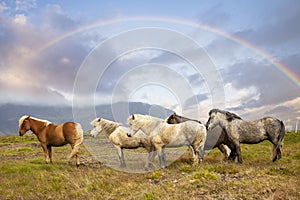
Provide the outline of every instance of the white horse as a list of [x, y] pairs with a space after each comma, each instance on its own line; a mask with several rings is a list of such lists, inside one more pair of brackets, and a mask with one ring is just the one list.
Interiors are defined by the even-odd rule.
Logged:
[[120, 165], [123, 169], [126, 165], [124, 159], [123, 149], [135, 149], [140, 147], [144, 147], [148, 152], [152, 151], [151, 146], [152, 148], [151, 143], [149, 138], [135, 137], [128, 137], [127, 134], [131, 131], [129, 128], [122, 126], [119, 123], [111, 121], [106, 119], [100, 118], [95, 118], [90, 124], [94, 127], [89, 134], [96, 138], [97, 135], [103, 131], [107, 136], [111, 143], [116, 147], [120, 161]]
[[[135, 114], [129, 117], [127, 121], [131, 128], [134, 135], [137, 131], [141, 130], [151, 138], [151, 142], [154, 146], [157, 151], [159, 157], [161, 168], [166, 168], [165, 147], [172, 147], [189, 146], [192, 150], [194, 157], [194, 165], [198, 164], [199, 162], [203, 160], [204, 150], [204, 146], [206, 138], [206, 127], [202, 124], [193, 121], [189, 121], [178, 124], [168, 124], [162, 119], [146, 115]], [[149, 163], [153, 162], [155, 155], [156, 154], [152, 154], [152, 157], [150, 157]]]

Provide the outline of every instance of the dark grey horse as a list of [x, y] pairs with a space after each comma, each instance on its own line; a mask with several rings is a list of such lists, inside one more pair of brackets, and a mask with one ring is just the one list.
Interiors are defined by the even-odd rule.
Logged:
[[250, 144], [254, 144], [259, 143], [265, 140], [269, 140], [273, 145], [273, 162], [280, 159], [282, 157], [281, 153], [282, 143], [285, 133], [285, 127], [282, 121], [272, 117], [265, 117], [261, 119], [253, 121], [245, 121], [240, 117], [233, 113], [228, 112], [217, 109], [212, 109], [209, 113], [209, 117], [206, 126], [209, 131], [218, 125], [222, 127], [226, 131], [227, 139], [223, 143], [227, 145], [233, 152], [230, 156], [231, 159], [235, 160], [235, 152], [237, 155], [239, 163], [242, 163], [242, 159], [240, 147], [240, 143]]
[[[207, 150], [209, 150], [218, 147], [219, 150], [223, 153], [224, 159], [225, 160], [227, 160], [230, 153], [230, 149], [225, 145], [221, 143], [226, 139], [226, 137], [225, 132], [220, 129], [217, 128], [212, 131], [207, 132], [207, 136], [204, 149]], [[166, 122], [169, 124], [176, 124], [181, 123], [187, 121], [194, 121], [199, 123], [202, 124], [201, 121], [196, 120], [187, 118], [176, 114], [177, 113], [172, 113], [166, 120]]]

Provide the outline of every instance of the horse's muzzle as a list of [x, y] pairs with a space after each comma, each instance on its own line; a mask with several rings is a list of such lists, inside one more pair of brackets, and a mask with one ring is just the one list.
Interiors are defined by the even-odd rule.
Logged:
[[24, 134], [25, 133], [19, 132], [19, 136], [23, 136]]

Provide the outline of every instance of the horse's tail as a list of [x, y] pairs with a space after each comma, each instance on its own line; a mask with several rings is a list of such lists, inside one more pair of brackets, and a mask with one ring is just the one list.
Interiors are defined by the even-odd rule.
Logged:
[[69, 159], [73, 158], [76, 154], [78, 154], [81, 143], [82, 145], [83, 139], [83, 130], [80, 124], [79, 123], [75, 123], [75, 127], [76, 135], [74, 146], [72, 151], [69, 157]]
[[285, 126], [283, 122], [281, 120], [280, 123], [280, 128], [279, 132], [280, 130], [278, 137], [278, 142], [274, 150], [275, 157], [274, 155], [273, 161], [274, 163], [277, 159], [278, 160], [282, 157], [281, 153], [281, 149], [285, 133]]

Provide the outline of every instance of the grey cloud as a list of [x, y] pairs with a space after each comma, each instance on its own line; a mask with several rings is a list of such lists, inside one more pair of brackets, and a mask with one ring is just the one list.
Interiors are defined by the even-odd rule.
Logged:
[[195, 105], [199, 104], [199, 102], [203, 101], [208, 99], [208, 94], [198, 94], [194, 96], [189, 98], [186, 100], [185, 101], [183, 105], [183, 109], [188, 109], [194, 106]]
[[290, 100], [300, 95], [299, 94], [293, 83], [279, 71], [273, 66], [267, 63], [257, 62], [253, 60], [244, 60], [246, 61], [236, 63], [232, 66], [229, 67], [223, 77], [226, 82], [231, 83], [238, 89], [249, 88], [247, 87], [253, 86], [257, 88], [260, 94], [259, 100], [253, 100], [249, 101], [240, 107], [248, 108], [252, 108], [271, 104], [275, 104]]
[[[51, 104], [66, 104], [67, 100], [63, 93], [72, 93], [73, 85], [76, 75], [78, 69], [91, 47], [87, 43], [88, 39], [92, 40], [95, 35], [91, 34], [84, 37], [78, 37], [74, 36], [66, 38], [51, 45], [46, 48], [42, 48], [50, 42], [53, 38], [63, 34], [62, 30], [53, 29], [51, 22], [46, 26], [37, 27], [29, 21], [28, 24], [20, 25], [13, 22], [13, 17], [6, 14], [0, 13], [0, 25], [1, 29], [0, 38], [0, 68], [2, 71], [0, 82], [2, 88], [1, 93], [2, 98], [0, 103], [7, 103], [13, 101], [20, 103], [33, 102], [40, 105]], [[56, 11], [58, 18], [48, 12], [44, 13], [44, 17], [49, 14], [47, 21], [42, 21], [46, 24], [51, 20], [56, 23], [61, 23], [62, 26], [69, 28], [76, 26], [77, 21], [68, 20], [68, 17], [62, 12]], [[15, 85], [14, 81], [22, 82], [25, 87], [21, 90]], [[5, 74], [11, 77], [12, 82], [5, 83], [6, 79]], [[96, 40], [100, 39], [98, 33]], [[49, 90], [49, 88], [55, 88], [55, 90]], [[46, 20], [46, 18], [41, 18], [41, 20]], [[18, 97], [12, 98], [18, 94]], [[62, 20], [63, 17], [67, 20]], [[28, 15], [28, 21], [30, 18]], [[42, 51], [37, 50], [42, 49]]]
[[75, 28], [79, 26], [78, 21], [76, 21], [68, 16], [62, 9], [59, 5], [55, 4], [48, 4], [45, 12], [43, 15], [44, 20], [50, 27], [55, 28], [62, 31], [66, 30], [70, 30]]
[[206, 10], [200, 13], [198, 17], [200, 22], [202, 23], [211, 25], [216, 26], [222, 26], [226, 24], [230, 21], [231, 17], [231, 15], [227, 12], [223, 10], [223, 6], [221, 3], [217, 3], [219, 4], [214, 5]]
[[280, 114], [279, 115], [284, 113], [285, 116], [287, 114], [285, 113], [290, 113], [291, 116], [294, 112], [294, 110], [292, 108], [284, 106], [278, 106], [276, 107], [271, 110], [265, 112], [266, 115], [276, 115]]
[[274, 51], [274, 47], [278, 47], [279, 51], [282, 47], [290, 49], [296, 47], [299, 42], [300, 36], [300, 27], [299, 18], [300, 6], [299, 1], [279, 1], [272, 3], [272, 9], [268, 10], [264, 9], [264, 12], [260, 13], [256, 13], [256, 18], [261, 21], [254, 26], [250, 26], [246, 28], [232, 32], [232, 34], [244, 39], [259, 47], [266, 48], [273, 52]]

